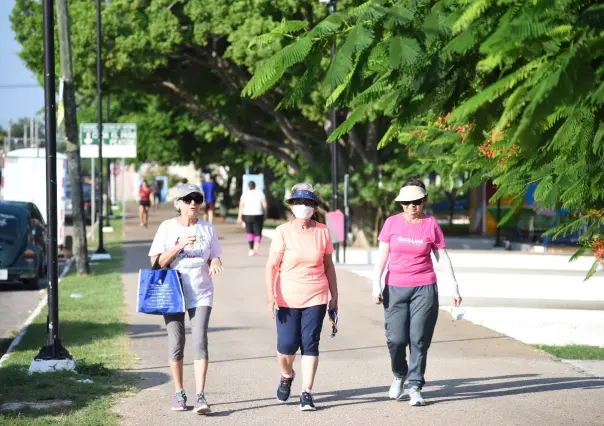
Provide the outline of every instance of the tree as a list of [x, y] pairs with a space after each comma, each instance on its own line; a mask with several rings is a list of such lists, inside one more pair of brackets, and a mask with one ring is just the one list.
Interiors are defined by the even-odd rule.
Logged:
[[72, 189], [74, 248], [76, 270], [78, 274], [88, 274], [89, 272], [86, 226], [83, 202], [82, 178], [81, 174], [77, 119], [76, 90], [74, 86], [69, 16], [67, 0], [58, 0], [56, 4], [56, 10], [59, 38], [61, 75], [63, 82], [63, 95], [65, 114], [66, 147], [71, 187]]
[[[240, 93], [260, 62], [284, 45], [277, 41], [248, 48], [251, 40], [264, 32], [280, 28], [282, 19], [306, 20], [311, 25], [324, 17], [328, 10], [317, 1], [263, 0], [252, 3], [245, 0], [235, 0], [227, 4], [217, 0], [193, 0], [186, 2], [113, 0], [103, 4], [103, 22], [105, 39], [115, 41], [103, 54], [107, 71], [110, 75], [112, 107], [118, 104], [120, 120], [139, 119], [140, 158], [167, 161], [177, 154], [205, 161], [204, 152], [231, 148], [235, 156], [245, 152], [245, 161], [254, 160], [271, 168], [276, 178], [275, 191], [282, 198], [283, 188], [294, 181], [308, 180], [321, 183], [329, 180], [330, 150], [325, 141], [328, 126], [325, 101], [329, 94], [319, 90], [311, 91], [297, 103], [298, 110], [277, 110], [278, 97], [299, 83], [297, 77], [282, 79], [272, 92], [253, 98], [241, 98]], [[341, 147], [338, 160], [340, 173], [351, 173], [357, 222], [362, 228], [373, 228], [377, 202], [382, 203], [386, 193], [383, 189], [366, 190], [366, 182], [376, 182], [379, 168], [398, 170], [406, 157], [392, 157], [399, 148], [389, 147], [377, 152], [377, 144], [388, 123], [379, 119], [358, 127], [337, 141]], [[95, 16], [88, 0], [74, 0], [70, 2], [70, 18], [79, 25], [72, 27], [75, 84], [78, 89], [78, 102], [84, 110], [93, 104], [95, 76], [94, 46]], [[41, 75], [41, 9], [35, 0], [18, 0], [11, 18], [17, 39], [24, 48], [20, 53], [28, 67]], [[350, 0], [341, 2], [342, 7], [360, 3]], [[342, 110], [338, 119], [343, 121], [350, 111]], [[324, 194], [330, 192], [328, 185], [319, 185]], [[385, 164], [394, 160], [392, 167]]]
[[[287, 76], [298, 75], [301, 83], [285, 95], [283, 104], [294, 105], [320, 83], [325, 89], [336, 83], [337, 88], [328, 100], [351, 110], [350, 116], [329, 138], [334, 140], [350, 133], [360, 123], [373, 121], [379, 116], [391, 122], [380, 143], [381, 148], [394, 140], [412, 150], [437, 151], [428, 157], [451, 171], [467, 171], [472, 185], [491, 177], [499, 187], [497, 196], [515, 195], [519, 203], [531, 184], [538, 183], [535, 197], [541, 208], [564, 208], [573, 212], [573, 221], [551, 232], [560, 235], [586, 228], [581, 237], [586, 246], [593, 246], [604, 225], [604, 125], [602, 119], [604, 84], [602, 69], [604, 9], [597, 1], [550, 1], [546, 0], [497, 2], [490, 0], [395, 1], [391, 2], [376, 0], [332, 15], [311, 28], [285, 21], [280, 29], [258, 38], [265, 42], [284, 37], [292, 41], [259, 66], [243, 93], [253, 97], [261, 96]], [[318, 64], [329, 55], [330, 42], [335, 36], [338, 41], [337, 56], [325, 73]], [[596, 271], [596, 262], [589, 275]]]

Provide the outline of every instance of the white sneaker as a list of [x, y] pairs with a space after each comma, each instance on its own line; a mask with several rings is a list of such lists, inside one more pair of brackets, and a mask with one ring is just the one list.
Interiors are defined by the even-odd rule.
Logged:
[[414, 406], [425, 406], [426, 404], [420, 390], [414, 387], [410, 389], [409, 390], [409, 395], [410, 399], [409, 401], [409, 405]]
[[398, 399], [403, 395], [404, 391], [404, 380], [400, 378], [394, 378], [394, 379], [390, 388], [389, 393], [389, 398], [392, 399]]
[[255, 253], [253, 249], [250, 249], [248, 253], [248, 257], [249, 256], [251, 257], [255, 255]]

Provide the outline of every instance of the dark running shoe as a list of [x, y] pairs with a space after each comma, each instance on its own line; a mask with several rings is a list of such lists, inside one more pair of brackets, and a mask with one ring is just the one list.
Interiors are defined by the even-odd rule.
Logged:
[[308, 392], [302, 391], [301, 395], [300, 396], [300, 410], [303, 411], [315, 411], [316, 409], [313, 399], [312, 395]]
[[296, 372], [292, 371], [292, 377], [287, 378], [282, 375], [280, 381], [277, 391], [277, 397], [278, 401], [282, 402], [286, 402], [289, 398], [291, 393], [291, 387], [295, 377], [295, 373]]

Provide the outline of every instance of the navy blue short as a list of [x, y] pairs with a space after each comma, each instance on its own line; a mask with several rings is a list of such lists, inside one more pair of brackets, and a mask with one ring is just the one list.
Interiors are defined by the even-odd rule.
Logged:
[[280, 307], [276, 314], [277, 338], [277, 350], [280, 354], [287, 355], [295, 355], [299, 348], [303, 356], [319, 356], [319, 342], [323, 323], [326, 313], [327, 305], [317, 305], [312, 307], [302, 308], [294, 308]]

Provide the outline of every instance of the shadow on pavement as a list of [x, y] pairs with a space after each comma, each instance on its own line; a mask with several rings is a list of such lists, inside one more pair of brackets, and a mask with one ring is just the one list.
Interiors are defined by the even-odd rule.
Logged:
[[[498, 397], [524, 394], [528, 395], [543, 392], [584, 388], [604, 388], [604, 381], [586, 377], [539, 378], [534, 374], [517, 375], [439, 380], [429, 382], [423, 393], [427, 400], [428, 405], [471, 399]], [[315, 393], [316, 402], [320, 411], [340, 406], [366, 404], [390, 400], [387, 394], [389, 386], [372, 387], [337, 390], [330, 392]], [[227, 416], [233, 413], [237, 412], [267, 408], [281, 404], [276, 402], [269, 404], [252, 406], [216, 412], [214, 416]], [[274, 397], [257, 399], [233, 401], [223, 403], [213, 404], [214, 406], [240, 404], [258, 403], [266, 401], [275, 401]], [[297, 403], [297, 398], [293, 397], [291, 401], [292, 406]], [[435, 387], [440, 389], [430, 390]]]
[[[160, 337], [164, 336], [167, 337], [167, 332], [164, 326], [153, 324], [132, 324], [128, 329], [127, 334], [130, 339], [139, 339]], [[251, 329], [251, 327], [208, 327], [208, 333]], [[191, 332], [190, 328], [187, 328], [184, 333], [190, 336]]]

